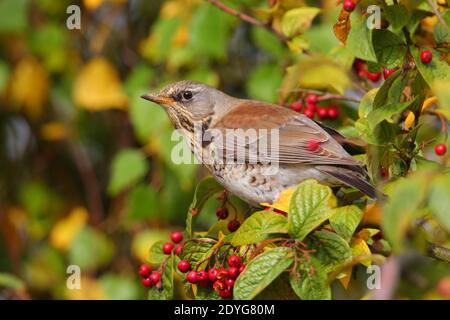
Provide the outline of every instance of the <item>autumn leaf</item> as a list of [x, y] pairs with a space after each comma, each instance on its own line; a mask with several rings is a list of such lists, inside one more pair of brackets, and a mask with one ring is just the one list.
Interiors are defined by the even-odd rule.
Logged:
[[64, 219], [57, 222], [53, 228], [50, 233], [50, 243], [55, 247], [61, 250], [66, 250], [71, 246], [72, 242], [77, 234], [83, 227], [87, 223], [88, 217], [88, 213], [85, 208], [81, 207], [75, 207]]
[[95, 58], [87, 63], [79, 72], [75, 80], [73, 88], [73, 97], [76, 104], [83, 108], [93, 111], [99, 111], [111, 108], [117, 108], [121, 109], [126, 107], [127, 103], [127, 97], [122, 90], [122, 88], [118, 73], [113, 65], [104, 58]]

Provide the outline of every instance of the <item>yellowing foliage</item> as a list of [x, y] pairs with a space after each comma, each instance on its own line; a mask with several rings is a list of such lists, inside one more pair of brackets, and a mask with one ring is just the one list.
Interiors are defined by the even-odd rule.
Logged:
[[122, 90], [121, 83], [117, 72], [113, 65], [104, 58], [95, 58], [87, 63], [79, 72], [75, 80], [73, 87], [73, 97], [76, 104], [83, 108], [93, 111], [99, 111], [111, 108], [117, 108], [121, 109], [127, 107], [127, 97]]
[[49, 80], [47, 71], [42, 66], [38, 60], [33, 57], [26, 57], [19, 62], [14, 69], [10, 77], [7, 89], [7, 98], [13, 103], [15, 107], [24, 111], [26, 115], [33, 119], [37, 119], [42, 115], [44, 107], [48, 99], [49, 85]]
[[72, 242], [77, 234], [87, 222], [88, 218], [88, 213], [85, 208], [81, 207], [76, 207], [71, 211], [69, 215], [62, 220], [56, 223], [51, 231], [50, 236], [50, 243], [55, 247], [61, 250], [65, 250], [69, 248]]

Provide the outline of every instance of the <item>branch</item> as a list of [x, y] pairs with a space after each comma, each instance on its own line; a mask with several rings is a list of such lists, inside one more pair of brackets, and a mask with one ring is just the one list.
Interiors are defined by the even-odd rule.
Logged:
[[430, 243], [428, 245], [427, 252], [428, 256], [445, 262], [450, 263], [450, 249], [436, 244]]
[[205, 0], [208, 2], [227, 13], [255, 26], [264, 28], [273, 34], [278, 37], [279, 40], [283, 43], [287, 43], [290, 39], [280, 32], [274, 29], [268, 24], [258, 20], [253, 17], [241, 12], [239, 12], [227, 6], [218, 0]]

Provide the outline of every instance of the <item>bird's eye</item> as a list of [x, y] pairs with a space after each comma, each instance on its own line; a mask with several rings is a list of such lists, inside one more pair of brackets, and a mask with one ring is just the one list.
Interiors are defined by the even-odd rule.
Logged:
[[192, 99], [193, 95], [194, 94], [190, 91], [184, 91], [182, 95], [184, 100], [188, 100]]

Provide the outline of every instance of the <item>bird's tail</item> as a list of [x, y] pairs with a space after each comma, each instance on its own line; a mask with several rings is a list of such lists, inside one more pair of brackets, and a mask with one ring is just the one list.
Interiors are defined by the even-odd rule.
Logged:
[[348, 186], [355, 188], [359, 190], [371, 198], [380, 200], [386, 198], [386, 196], [372, 185], [366, 172], [363, 167], [355, 166], [317, 166], [316, 169], [327, 175], [336, 179]]

